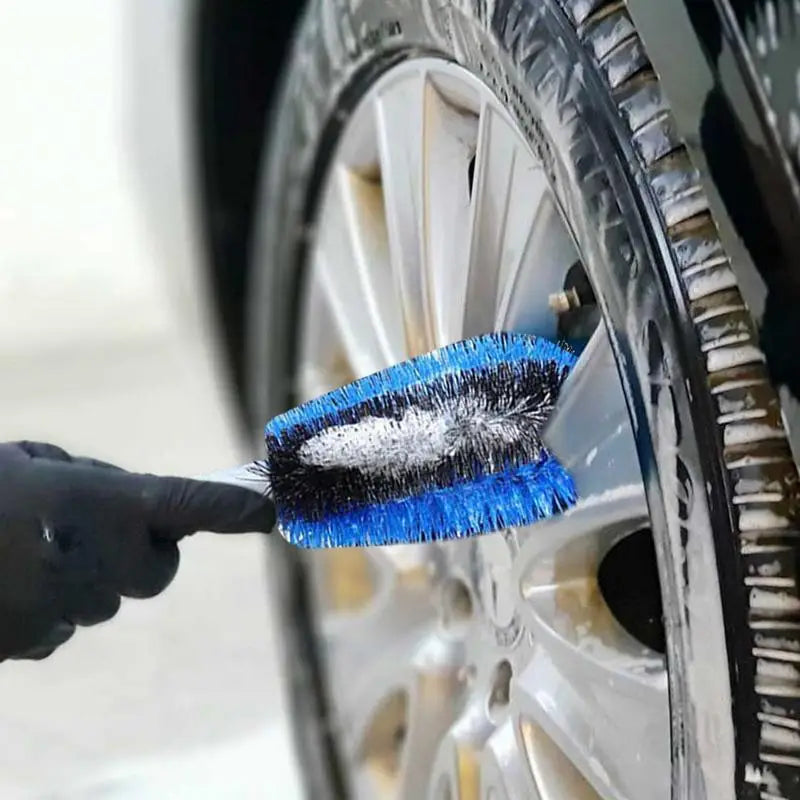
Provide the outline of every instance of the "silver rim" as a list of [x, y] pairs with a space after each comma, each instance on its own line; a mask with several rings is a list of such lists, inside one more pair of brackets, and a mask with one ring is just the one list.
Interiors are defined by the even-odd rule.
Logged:
[[[670, 784], [669, 710], [665, 659], [635, 639], [615, 620], [598, 586], [598, 566], [617, 541], [648, 526], [647, 507], [628, 414], [610, 345], [602, 324], [591, 334], [549, 426], [548, 442], [574, 475], [582, 501], [569, 513], [536, 526], [446, 545], [336, 551], [312, 556], [316, 602], [329, 691], [342, 754], [356, 795], [448, 798], [667, 798]], [[370, 90], [347, 125], [329, 174], [317, 224], [305, 292], [300, 395], [309, 397], [433, 347], [493, 329], [517, 330], [555, 338], [559, 320], [552, 306], [577, 255], [542, 168], [496, 97], [464, 69], [437, 59], [419, 59], [392, 69]]]

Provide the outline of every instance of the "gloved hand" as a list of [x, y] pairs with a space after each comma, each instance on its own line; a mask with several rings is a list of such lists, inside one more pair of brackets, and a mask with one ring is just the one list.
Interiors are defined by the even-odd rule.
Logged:
[[119, 608], [121, 595], [139, 598], [151, 597], [162, 591], [174, 577], [179, 563], [178, 540], [200, 529], [221, 532], [270, 531], [275, 521], [271, 501], [247, 489], [215, 483], [132, 473], [91, 459], [74, 458], [54, 445], [21, 442], [0, 444], [0, 658], [44, 658], [73, 634], [76, 625], [91, 625], [111, 618]]

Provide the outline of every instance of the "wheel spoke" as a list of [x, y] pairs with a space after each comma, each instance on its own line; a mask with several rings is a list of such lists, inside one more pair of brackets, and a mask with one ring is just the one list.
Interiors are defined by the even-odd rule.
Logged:
[[631, 484], [580, 500], [568, 511], [518, 530], [520, 552], [515, 561], [516, 575], [524, 581], [537, 560], [544, 554], [552, 554], [565, 547], [573, 547], [576, 557], [587, 571], [593, 566], [621, 534], [629, 533], [647, 525], [648, 513], [645, 495], [641, 484]]
[[[642, 687], [650, 684], [651, 673], [659, 673], [663, 666], [661, 657], [638, 642], [617, 623], [601, 595], [595, 576], [602, 552], [589, 550], [586, 544], [602, 545], [602, 538], [591, 536], [578, 547], [568, 548], [535, 559], [532, 567], [523, 576], [520, 587], [523, 597], [519, 610], [526, 623], [565, 673], [576, 679], [583, 678], [590, 682], [606, 679], [618, 686], [625, 684], [632, 694], [645, 692]], [[613, 538], [609, 534], [606, 543]]]
[[569, 798], [569, 800], [600, 800], [593, 788], [541, 726], [536, 723], [530, 718], [523, 715], [518, 718], [519, 733], [522, 739], [525, 754], [536, 784], [536, 796], [548, 800], [552, 798]]
[[387, 242], [380, 186], [340, 167], [332, 178], [329, 188], [330, 196], [321, 220], [314, 268], [326, 294], [349, 358], [357, 375], [368, 374], [389, 365], [402, 357], [402, 340], [390, 274]]
[[469, 239], [460, 233], [469, 229], [471, 211], [469, 177], [470, 161], [474, 154], [478, 131], [478, 115], [451, 105], [432, 82], [427, 82], [424, 99], [424, 127], [423, 156], [424, 160], [425, 262], [428, 295], [433, 317], [434, 344], [439, 347], [461, 337], [463, 300], [466, 289], [467, 263], [469, 251]]
[[[515, 189], [522, 191], [523, 178], [528, 170], [527, 159], [518, 144], [514, 133], [501, 115], [489, 106], [484, 106], [481, 113], [473, 180], [469, 239], [470, 243], [467, 290], [464, 306], [463, 335], [468, 337], [495, 330], [495, 313], [510, 205]], [[511, 245], [519, 252], [524, 244], [524, 239]], [[520, 232], [512, 231], [518, 238]]]
[[562, 290], [567, 269], [578, 259], [574, 244], [564, 225], [552, 194], [547, 189], [546, 179], [541, 169], [528, 169], [519, 191], [526, 199], [517, 201], [515, 196], [510, 212], [518, 216], [526, 214], [527, 218], [519, 220], [509, 220], [508, 231], [517, 230], [527, 234], [522, 246], [515, 251], [517, 255], [502, 280], [502, 288], [497, 310], [498, 329], [519, 331], [553, 339], [557, 337], [557, 315], [549, 308], [548, 299], [551, 294]]
[[413, 767], [404, 771], [402, 786], [397, 796], [411, 800], [424, 797], [429, 784], [438, 745], [456, 719], [463, 701], [464, 691], [463, 671], [461, 667], [463, 654], [454, 642], [445, 640], [439, 634], [435, 634], [422, 644], [415, 655], [413, 683], [410, 688], [410, 702], [407, 740], [403, 760]]
[[642, 487], [634, 485], [580, 501], [571, 511], [519, 533], [522, 546], [515, 565], [514, 584], [519, 589], [518, 612], [535, 641], [533, 657], [516, 682], [516, 708], [534, 725], [540, 726], [603, 798], [658, 796], [652, 786], [669, 786], [668, 704], [664, 658], [641, 645], [617, 623], [602, 596], [596, 581], [600, 562], [616, 540], [648, 524], [647, 508]]
[[456, 798], [471, 798], [480, 797], [482, 751], [487, 741], [496, 728], [487, 715], [485, 703], [473, 696], [447, 735], [440, 743], [436, 753], [428, 798], [432, 800], [439, 800], [443, 797]]
[[604, 325], [599, 325], [564, 385], [557, 405], [552, 414], [544, 434], [545, 442], [559, 460], [570, 472], [575, 480], [579, 497], [586, 498], [618, 489], [624, 486], [641, 485], [641, 474], [636, 447], [613, 353]]
[[302, 341], [303, 358], [297, 376], [295, 390], [301, 401], [317, 397], [354, 379], [355, 375], [330, 298], [323, 285], [322, 268], [313, 268], [309, 270], [303, 314], [306, 320]]
[[576, 649], [592, 663], [592, 653], [598, 656], [596, 671], [604, 669], [603, 655], [613, 651], [616, 666], [627, 665], [636, 669], [642, 666], [642, 649], [614, 620], [600, 593], [597, 583], [599, 565], [614, 543], [622, 537], [647, 525], [647, 508], [642, 486], [632, 485], [580, 501], [570, 511], [519, 531], [520, 550], [514, 564], [512, 583], [517, 593], [518, 611], [526, 626], [538, 632], [560, 653], [570, 658]]
[[[424, 544], [361, 549], [335, 549], [313, 553], [312, 561], [316, 585], [325, 589], [317, 599], [319, 605], [329, 610], [323, 622], [322, 631], [329, 638], [338, 640], [351, 639], [358, 648], [369, 648], [376, 635], [383, 638], [383, 621], [391, 623], [392, 634], [387, 633], [386, 637], [433, 617], [434, 610], [431, 597], [431, 565], [436, 557], [430, 553], [434, 545]], [[356, 605], [343, 603], [336, 598], [342, 591], [351, 597], [355, 592], [363, 600]], [[393, 603], [402, 603], [403, 615], [393, 612]], [[358, 613], [336, 613], [341, 611]]]
[[665, 671], [652, 675], [649, 681], [641, 679], [635, 684], [621, 671], [612, 680], [609, 675], [574, 659], [554, 658], [547, 647], [539, 646], [515, 686], [512, 701], [519, 712], [520, 725], [538, 726], [561, 751], [599, 796], [607, 800], [647, 797], [656, 800], [666, 800], [670, 795], [670, 754], [668, 697]]
[[[407, 592], [394, 592], [390, 598], [383, 598], [379, 605], [347, 620], [327, 620], [323, 634], [325, 640], [330, 694], [336, 698], [337, 718], [348, 754], [355, 758], [363, 744], [371, 719], [380, 703], [393, 688], [408, 690], [410, 665], [421, 644], [432, 631], [432, 609], [418, 595], [410, 600]], [[395, 613], [398, 606], [404, 610], [402, 614]]]
[[386, 365], [397, 362], [403, 355], [403, 336], [401, 319], [398, 311], [390, 264], [382, 187], [377, 181], [367, 179], [342, 168], [338, 174], [336, 183], [337, 195], [331, 201], [340, 203], [345, 214], [359, 290], [370, 322], [370, 327], [361, 335], [373, 336]]
[[383, 187], [390, 256], [395, 283], [401, 301], [407, 352], [413, 356], [430, 349], [434, 341], [433, 326], [425, 268], [425, 157], [424, 153], [426, 97], [430, 91], [423, 69], [403, 75], [398, 81], [389, 84], [375, 101], [375, 110], [381, 178]]
[[[481, 764], [481, 797], [514, 800], [518, 798], [529, 798], [533, 800], [546, 799], [551, 796], [540, 791], [541, 787], [537, 786], [522, 739], [522, 732], [512, 719], [506, 719], [489, 738], [485, 744]], [[573, 800], [580, 800], [574, 795], [562, 795]]]
[[331, 693], [337, 700], [338, 719], [351, 754], [355, 758], [376, 708], [392, 688], [401, 688], [413, 699], [410, 683], [411, 665], [419, 654], [421, 645], [431, 638], [435, 616], [430, 585], [430, 545], [362, 550], [339, 550], [314, 554], [315, 585], [318, 591], [317, 604], [329, 611], [322, 617], [320, 635], [324, 639]]
[[[423, 797], [429, 782], [437, 747], [458, 714], [464, 691], [461, 664], [464, 656], [457, 643], [446, 639], [431, 629], [425, 636], [405, 638], [405, 648], [394, 647], [382, 655], [377, 670], [374, 663], [363, 660], [350, 675], [345, 697], [350, 714], [340, 718], [345, 753], [362, 764], [363, 796], [382, 796], [386, 794], [407, 800]], [[394, 748], [395, 777], [391, 791], [376, 792], [375, 754], [383, 755], [383, 772], [387, 772], [385, 762], [388, 748]], [[402, 709], [394, 708], [391, 738], [386, 736], [387, 696], [390, 705], [402, 697]], [[414, 764], [412, 769], [400, 769], [405, 764]]]

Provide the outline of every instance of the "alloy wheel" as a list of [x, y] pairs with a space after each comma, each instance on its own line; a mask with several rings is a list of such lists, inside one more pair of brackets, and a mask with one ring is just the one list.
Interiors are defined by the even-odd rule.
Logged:
[[407, 357], [462, 338], [492, 330], [514, 330], [568, 341], [581, 353], [548, 427], [548, 442], [576, 479], [581, 500], [571, 512], [533, 526], [447, 544], [337, 551], [311, 555], [316, 609], [333, 715], [349, 782], [358, 797], [503, 798], [507, 797], [578, 798], [669, 797], [670, 778], [670, 715], [659, 593], [644, 488], [625, 399], [608, 336], [580, 264], [580, 255], [550, 185], [551, 177], [495, 94], [469, 72], [445, 60], [426, 58], [403, 62], [376, 81], [348, 121], [327, 177], [305, 283], [299, 393], [308, 398]]

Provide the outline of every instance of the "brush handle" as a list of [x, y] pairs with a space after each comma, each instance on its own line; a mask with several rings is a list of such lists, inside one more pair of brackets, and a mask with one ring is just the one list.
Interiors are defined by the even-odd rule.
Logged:
[[242, 487], [266, 496], [270, 491], [269, 481], [263, 473], [263, 469], [259, 469], [255, 461], [251, 463], [217, 471], [198, 477], [199, 480], [222, 483]]

